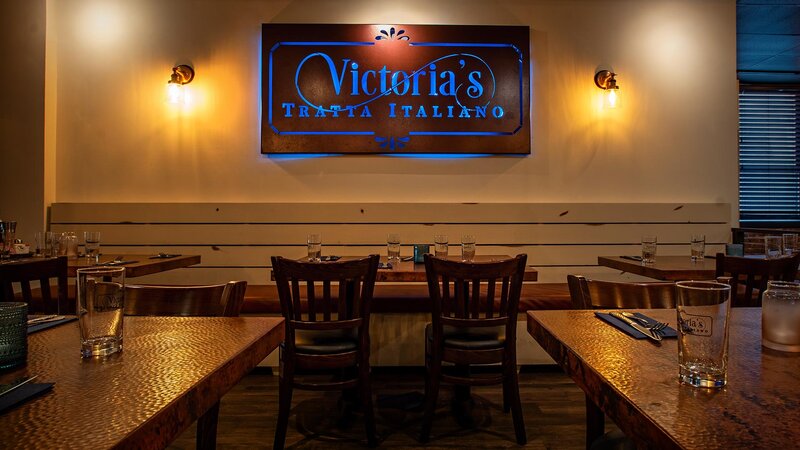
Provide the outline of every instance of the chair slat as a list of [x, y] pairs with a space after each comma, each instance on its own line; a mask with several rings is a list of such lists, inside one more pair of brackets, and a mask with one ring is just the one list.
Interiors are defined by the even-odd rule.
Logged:
[[300, 281], [294, 278], [291, 282], [291, 289], [292, 301], [289, 302], [292, 306], [290, 310], [292, 313], [294, 320], [301, 320], [302, 318], [301, 300], [300, 297]]
[[502, 280], [501, 296], [500, 297], [499, 312], [497, 313], [501, 314], [506, 311], [507, 311], [508, 307], [508, 303], [510, 292], [509, 293], [510, 281], [511, 281], [509, 277], [503, 277]]
[[323, 316], [323, 321], [331, 321], [331, 305], [332, 301], [331, 296], [331, 284], [329, 280], [323, 280], [323, 296], [322, 300], [324, 305]]
[[[485, 314], [486, 318], [493, 318], [494, 302], [496, 283], [496, 278], [490, 278], [488, 281], [486, 297], [486, 312]], [[501, 309], [502, 311], [502, 304]]]
[[308, 307], [308, 321], [316, 321], [316, 308], [315, 287], [313, 281], [306, 281], [306, 291]]

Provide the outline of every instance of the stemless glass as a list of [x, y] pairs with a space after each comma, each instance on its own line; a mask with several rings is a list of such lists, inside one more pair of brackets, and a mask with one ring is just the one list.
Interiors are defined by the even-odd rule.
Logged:
[[462, 235], [462, 261], [466, 262], [470, 262], [474, 261], [475, 256], [476, 252], [476, 238], [472, 235]]
[[763, 293], [762, 306], [762, 345], [772, 349], [787, 352], [800, 352], [800, 282], [769, 281], [767, 290]]
[[720, 388], [727, 383], [728, 344], [731, 289], [729, 285], [710, 281], [683, 281], [677, 283], [678, 352], [679, 372], [679, 380], [683, 383], [696, 387]]
[[783, 236], [764, 236], [765, 248], [765, 255], [767, 259], [773, 259], [780, 258], [783, 254]]
[[641, 238], [642, 264], [654, 264], [656, 260], [657, 246], [657, 236], [650, 236], [646, 235]]
[[311, 262], [319, 262], [321, 259], [321, 234], [309, 234], [307, 237], [307, 244], [308, 260]]
[[797, 245], [797, 234], [789, 233], [782, 235], [783, 241], [783, 251], [784, 255], [788, 256], [792, 256], [794, 254], [798, 251]]
[[400, 235], [392, 233], [387, 235], [387, 253], [388, 259], [390, 263], [399, 263], [400, 259]]
[[77, 294], [78, 306], [77, 311], [79, 322], [81, 345], [81, 353], [82, 357], [103, 356], [112, 354], [122, 350], [123, 334], [123, 318], [125, 291], [125, 267], [91, 267], [77, 270]]
[[434, 235], [435, 251], [435, 256], [439, 258], [447, 258], [448, 254], [449, 245], [448, 244], [448, 235]]
[[85, 255], [88, 263], [92, 264], [96, 264], [99, 260], [100, 252], [100, 232], [96, 231], [84, 231]]
[[699, 234], [697, 235], [692, 235], [690, 243], [691, 261], [700, 261], [704, 260], [705, 248], [705, 235]]

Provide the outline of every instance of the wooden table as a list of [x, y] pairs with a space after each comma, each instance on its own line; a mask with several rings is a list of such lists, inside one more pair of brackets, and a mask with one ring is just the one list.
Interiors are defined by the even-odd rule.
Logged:
[[604, 266], [643, 276], [661, 280], [673, 281], [692, 280], [706, 280], [715, 278], [716, 262], [714, 258], [707, 257], [700, 261], [693, 262], [689, 256], [657, 256], [654, 264], [645, 265], [641, 262], [628, 259], [618, 256], [598, 256], [598, 264]]
[[[399, 264], [394, 264], [391, 269], [379, 269], [376, 278], [376, 282], [426, 282], [427, 278], [424, 264], [401, 260]], [[486, 262], [512, 258], [511, 256], [503, 255], [475, 255], [475, 262]], [[538, 281], [538, 273], [533, 267], [526, 267], [523, 281]], [[363, 258], [358, 256], [342, 256], [340, 261], [354, 259]], [[381, 263], [387, 263], [387, 257], [381, 255]], [[454, 260], [460, 260], [459, 256], [451, 256], [447, 259]], [[274, 281], [274, 274], [270, 271], [271, 275], [270, 279]]]
[[[401, 260], [399, 264], [393, 265], [392, 269], [379, 269], [377, 276], [376, 281], [381, 282], [426, 282], [427, 278], [424, 264]], [[505, 255], [475, 255], [475, 262], [489, 262], [512, 258], [511, 256]], [[523, 281], [538, 281], [538, 273], [533, 267], [526, 267]], [[461, 261], [459, 256], [449, 256], [448, 260]], [[382, 256], [380, 262], [387, 262], [387, 258]]]
[[[594, 317], [593, 311], [531, 311], [527, 313], [528, 331], [583, 390], [624, 432], [642, 446], [649, 448], [723, 449], [744, 448], [796, 448], [800, 439], [800, 381], [800, 354], [780, 353], [761, 347], [761, 308], [733, 308], [731, 315], [728, 386], [717, 391], [678, 384], [677, 339], [666, 339], [660, 346], [647, 340], [636, 340]], [[641, 310], [648, 316], [675, 324], [676, 312], [670, 310]]]
[[204, 318], [192, 317], [124, 317], [124, 352], [104, 358], [84, 359], [80, 358], [78, 324], [74, 322], [29, 335], [28, 366], [0, 375], [0, 384], [27, 375], [38, 375], [37, 382], [55, 382], [53, 390], [0, 415], [0, 446], [6, 448], [164, 448], [193, 422], [206, 412], [245, 375], [273, 350], [283, 339], [283, 319], [271, 317]]
[[[174, 269], [186, 267], [201, 263], [201, 255], [183, 255], [170, 258], [151, 258], [155, 255], [109, 254], [103, 254], [100, 258], [101, 263], [115, 260], [116, 258], [121, 257], [123, 261], [137, 261], [116, 267], [126, 267], [126, 277], [130, 278], [142, 276]], [[73, 277], [77, 275], [77, 269], [95, 265], [90, 263], [83, 257], [77, 258], [72, 258], [68, 260], [68, 276]]]

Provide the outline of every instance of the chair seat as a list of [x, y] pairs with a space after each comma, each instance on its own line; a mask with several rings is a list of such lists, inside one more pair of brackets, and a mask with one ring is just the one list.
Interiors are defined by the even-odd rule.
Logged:
[[[443, 326], [443, 343], [447, 347], [464, 350], [488, 350], [502, 348], [505, 344], [505, 336], [504, 327], [457, 328], [449, 326]], [[428, 323], [425, 330], [427, 341], [433, 342], [433, 334], [432, 323]]]
[[350, 352], [357, 350], [358, 346], [357, 338], [351, 333], [343, 332], [343, 330], [322, 331], [296, 330], [295, 337], [295, 348], [297, 353], [320, 355], [326, 355]]

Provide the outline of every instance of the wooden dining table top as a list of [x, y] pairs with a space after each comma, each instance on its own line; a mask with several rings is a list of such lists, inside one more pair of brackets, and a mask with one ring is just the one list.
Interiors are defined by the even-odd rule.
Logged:
[[[742, 448], [786, 449], [796, 448], [800, 439], [800, 394], [800, 354], [779, 352], [761, 347], [761, 308], [732, 308], [730, 319], [728, 385], [721, 389], [696, 388], [678, 383], [678, 339], [666, 339], [659, 345], [647, 339], [637, 340], [600, 320], [589, 310], [527, 311], [528, 331], [535, 339], [588, 396], [615, 422], [624, 433], [645, 448], [723, 449]], [[677, 315], [674, 309], [635, 310], [655, 319], [675, 324]]]
[[0, 384], [25, 376], [37, 375], [36, 383], [54, 382], [51, 390], [0, 415], [0, 448], [164, 448], [194, 421], [203, 414], [283, 341], [283, 318], [273, 317], [124, 317], [124, 351], [102, 358], [81, 358], [78, 325], [76, 321], [29, 335], [27, 365], [0, 375]]
[[644, 264], [640, 261], [633, 260], [625, 256], [598, 256], [598, 264], [604, 266], [639, 275], [660, 280], [673, 281], [714, 279], [716, 268], [716, 259], [709, 257], [693, 262], [689, 256], [658, 255], [654, 263], [650, 264]]
[[[412, 282], [426, 282], [427, 278], [424, 263], [415, 263], [411, 260], [402, 260], [398, 263], [393, 263], [392, 268], [379, 268], [376, 277], [376, 282], [395, 282], [399, 283]], [[488, 262], [513, 258], [511, 256], [505, 255], [475, 255], [475, 262]], [[523, 277], [523, 281], [538, 281], [538, 271], [531, 267], [526, 267], [525, 273]], [[363, 256], [342, 256], [339, 261], [353, 260], [365, 257]], [[460, 261], [460, 256], [449, 256], [448, 259], [456, 261]], [[385, 264], [388, 260], [386, 256], [381, 256], [381, 262]], [[274, 275], [271, 270], [271, 278], [274, 282]], [[306, 260], [305, 257], [299, 260]], [[323, 260], [321, 264], [326, 263]]]
[[[167, 258], [155, 257], [158, 255], [128, 254], [106, 253], [100, 256], [100, 264], [111, 262], [117, 260], [124, 261], [130, 261], [129, 263], [117, 265], [116, 267], [125, 267], [126, 271], [126, 277], [131, 278], [138, 277], [199, 264], [201, 261], [201, 255], [178, 255]], [[77, 274], [77, 269], [94, 266], [95, 264], [82, 257], [68, 259], [68, 277], [75, 277]]]

